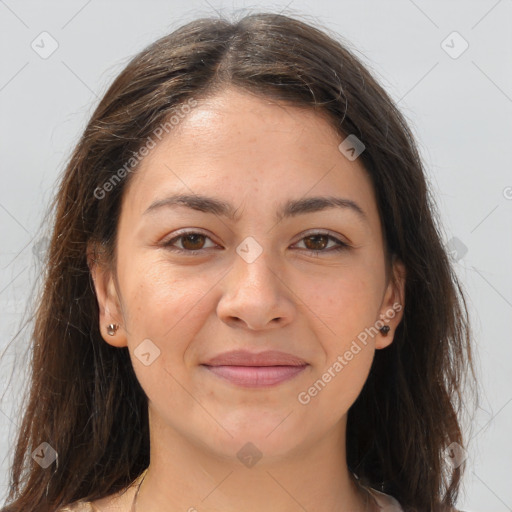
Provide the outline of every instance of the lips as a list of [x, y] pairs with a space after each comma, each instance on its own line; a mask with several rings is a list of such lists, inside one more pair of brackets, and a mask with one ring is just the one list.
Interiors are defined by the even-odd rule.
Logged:
[[213, 374], [238, 386], [256, 388], [273, 386], [293, 378], [307, 368], [308, 364], [299, 357], [279, 351], [268, 351], [257, 353], [253, 353], [246, 351], [232, 351], [215, 356], [202, 365]]
[[266, 351], [258, 353], [253, 353], [246, 351], [238, 350], [223, 353], [212, 358], [203, 364], [210, 366], [298, 366], [303, 366], [307, 364], [306, 362], [297, 356], [279, 351]]

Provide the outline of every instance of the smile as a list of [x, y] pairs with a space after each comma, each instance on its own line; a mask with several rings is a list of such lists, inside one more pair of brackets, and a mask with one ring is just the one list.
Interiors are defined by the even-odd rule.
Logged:
[[308, 364], [298, 366], [236, 366], [226, 365], [214, 366], [202, 365], [208, 370], [216, 376], [226, 380], [238, 386], [250, 388], [270, 387], [287, 381], [293, 378], [305, 370]]

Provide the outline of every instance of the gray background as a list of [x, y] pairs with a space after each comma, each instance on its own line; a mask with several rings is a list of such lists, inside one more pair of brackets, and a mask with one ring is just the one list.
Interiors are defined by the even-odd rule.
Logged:
[[[512, 175], [511, 170], [512, 58], [512, 0], [452, 1], [401, 0], [391, 1], [339, 1], [319, 0], [260, 3], [168, 0], [163, 2], [79, 0], [55, 2], [0, 0], [0, 136], [1, 146], [0, 227], [0, 347], [2, 351], [0, 421], [0, 504], [6, 495], [7, 473], [18, 418], [14, 409], [20, 406], [22, 384], [27, 377], [26, 335], [20, 335], [7, 347], [27, 317], [30, 293], [41, 267], [38, 251], [46, 244], [40, 223], [60, 173], [100, 97], [131, 56], [162, 35], [199, 16], [266, 10], [309, 16], [345, 37], [397, 102], [410, 123], [417, 138], [443, 221], [444, 240], [449, 248], [466, 291], [478, 349], [477, 364], [482, 391], [481, 403], [471, 424], [467, 474], [459, 507], [469, 511], [512, 511], [511, 463], [512, 459], [512, 395], [511, 378], [512, 278], [509, 270], [512, 259]], [[32, 42], [50, 48], [49, 36], [39, 36], [46, 30], [58, 44], [57, 50], [45, 60], [31, 46]], [[470, 47], [459, 55], [466, 40]], [[456, 30], [463, 39], [451, 35]]]

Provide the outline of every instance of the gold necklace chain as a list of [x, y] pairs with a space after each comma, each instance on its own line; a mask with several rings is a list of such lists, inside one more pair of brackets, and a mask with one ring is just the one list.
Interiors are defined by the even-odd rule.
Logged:
[[[136, 501], [142, 484], [146, 476], [147, 470], [148, 472], [149, 467], [140, 475], [142, 478], [137, 488], [137, 490], [134, 496], [131, 507], [130, 512], [136, 512]], [[368, 506], [369, 504], [369, 499], [370, 493], [368, 489], [357, 481], [356, 479], [356, 483], [360, 490], [364, 492], [366, 497], [365, 502], [365, 512], [369, 512]]]

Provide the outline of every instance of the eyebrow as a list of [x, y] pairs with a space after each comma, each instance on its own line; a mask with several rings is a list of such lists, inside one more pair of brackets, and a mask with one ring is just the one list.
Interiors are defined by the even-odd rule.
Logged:
[[[280, 207], [276, 213], [276, 221], [295, 216], [335, 208], [345, 209], [356, 213], [361, 220], [368, 222], [368, 219], [363, 209], [355, 202], [349, 199], [331, 196], [318, 196], [314, 197], [309, 197], [296, 200], [289, 200]], [[237, 209], [231, 204], [219, 199], [202, 195], [193, 194], [185, 195], [176, 194], [166, 198], [154, 201], [144, 212], [144, 215], [162, 208], [170, 208], [178, 206], [182, 206], [202, 212], [222, 216], [234, 221], [239, 220], [235, 217]]]

